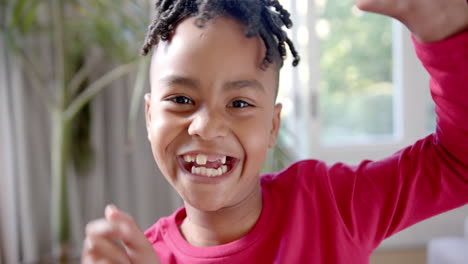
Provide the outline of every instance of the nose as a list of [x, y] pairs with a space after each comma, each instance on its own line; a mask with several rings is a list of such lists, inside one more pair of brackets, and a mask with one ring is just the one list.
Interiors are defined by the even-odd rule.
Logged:
[[216, 110], [204, 109], [200, 109], [194, 116], [189, 126], [188, 131], [189, 135], [199, 137], [204, 140], [212, 140], [226, 136], [227, 132], [227, 122], [226, 118], [223, 114]]

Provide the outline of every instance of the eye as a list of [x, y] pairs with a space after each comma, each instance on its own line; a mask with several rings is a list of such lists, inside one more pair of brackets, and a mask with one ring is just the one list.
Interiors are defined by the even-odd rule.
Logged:
[[254, 106], [242, 100], [236, 100], [232, 102], [231, 102], [229, 106], [235, 108], [244, 108], [252, 106]]
[[185, 96], [175, 96], [173, 97], [172, 97], [168, 99], [167, 100], [177, 104], [193, 104], [193, 101], [189, 98]]

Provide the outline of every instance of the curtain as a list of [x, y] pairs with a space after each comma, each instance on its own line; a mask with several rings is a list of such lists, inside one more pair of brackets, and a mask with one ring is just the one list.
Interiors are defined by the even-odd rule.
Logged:
[[[50, 217], [51, 182], [50, 175], [50, 119], [46, 107], [32, 90], [14, 57], [7, 49], [2, 35], [0, 35], [0, 263], [37, 263], [52, 253]], [[133, 141], [129, 142], [128, 136], [129, 126], [128, 121], [129, 107], [134, 80], [131, 77], [117, 81], [93, 99], [91, 106], [92, 112], [92, 139], [95, 153], [93, 170], [86, 175], [69, 174], [69, 189], [72, 236], [72, 246], [76, 255], [80, 254], [86, 222], [103, 216], [103, 211], [106, 204], [113, 203], [133, 216], [143, 230], [181, 205], [181, 201], [160, 173], [154, 161], [146, 134], [143, 105], [141, 104]]]

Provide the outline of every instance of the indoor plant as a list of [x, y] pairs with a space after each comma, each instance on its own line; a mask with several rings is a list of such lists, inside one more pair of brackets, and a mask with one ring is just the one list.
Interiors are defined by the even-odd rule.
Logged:
[[[22, 71], [28, 78], [32, 89], [47, 107], [50, 116], [51, 146], [51, 157], [52, 207], [51, 218], [54, 247], [59, 249], [58, 254], [61, 262], [67, 258], [70, 239], [70, 221], [67, 189], [68, 171], [71, 165], [80, 174], [84, 174], [92, 163], [92, 149], [90, 145], [90, 118], [89, 103], [95, 95], [114, 81], [130, 73], [139, 72], [136, 84], [141, 87], [148, 59], [143, 59], [138, 56], [139, 44], [144, 37], [145, 30], [149, 17], [147, 1], [105, 0], [0, 0], [1, 33], [5, 36], [8, 46], [15, 55]], [[51, 52], [44, 55], [44, 49]]]

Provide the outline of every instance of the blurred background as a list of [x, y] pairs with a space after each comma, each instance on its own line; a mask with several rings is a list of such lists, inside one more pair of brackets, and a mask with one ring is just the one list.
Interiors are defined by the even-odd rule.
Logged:
[[[143, 230], [181, 205], [180, 200], [163, 178], [154, 162], [147, 139], [141, 95], [148, 90], [148, 59], [138, 55], [152, 14], [153, 0], [0, 0], [0, 263], [33, 263], [78, 262], [84, 235], [84, 227], [89, 220], [102, 217], [105, 204], [112, 203], [132, 214]], [[282, 72], [278, 101], [283, 104], [282, 125], [277, 148], [270, 151], [262, 171], [277, 171], [297, 160], [307, 158], [321, 159], [330, 164], [339, 161], [355, 164], [362, 160], [382, 158], [434, 131], [435, 117], [428, 87], [428, 77], [415, 56], [409, 34], [399, 23], [385, 17], [361, 12], [354, 5], [353, 0], [280, 0], [291, 13], [295, 24], [290, 34], [303, 58], [298, 68], [292, 68], [288, 59]], [[463, 237], [463, 219], [468, 215], [468, 206], [417, 224], [385, 241], [372, 257], [372, 263], [427, 263], [428, 244], [440, 237]]]

